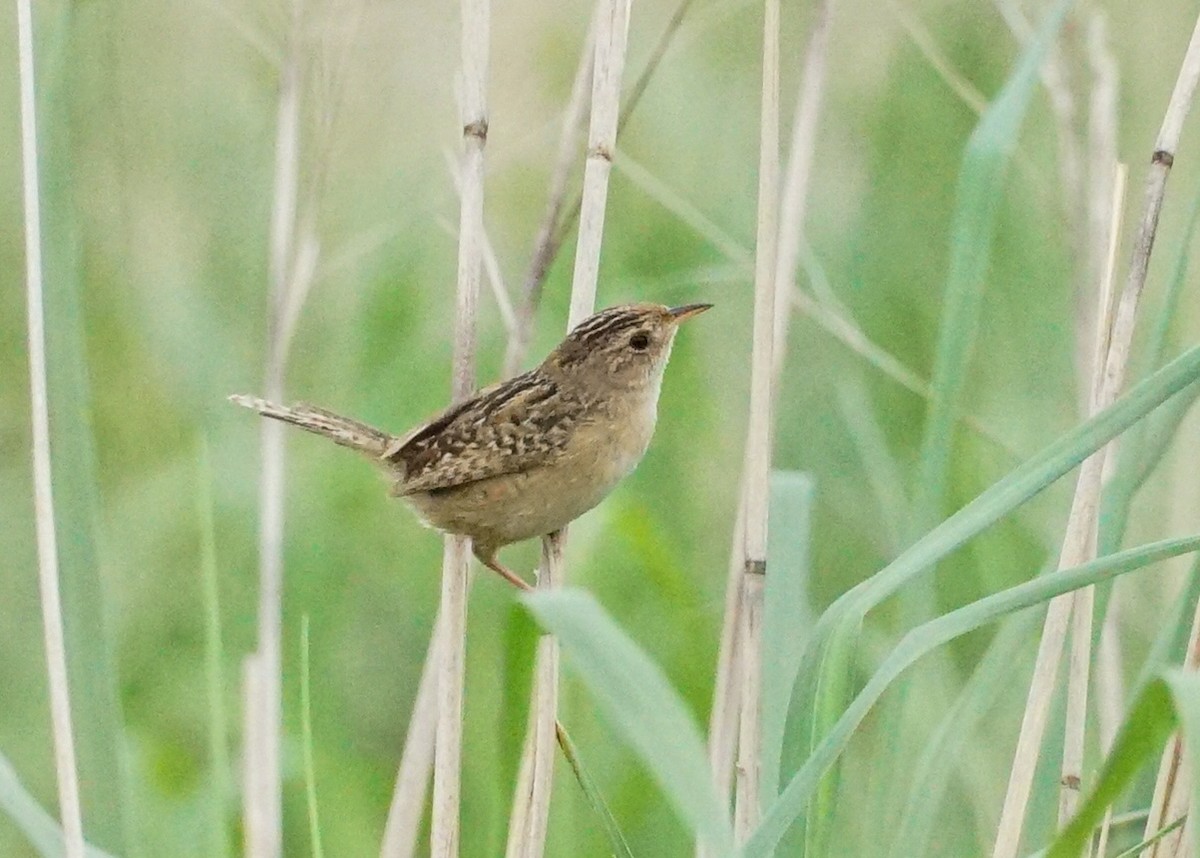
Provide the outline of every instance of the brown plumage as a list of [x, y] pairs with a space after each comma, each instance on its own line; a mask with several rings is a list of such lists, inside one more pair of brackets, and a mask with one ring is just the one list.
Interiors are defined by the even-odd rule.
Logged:
[[710, 307], [703, 303], [674, 308], [653, 304], [634, 304], [608, 308], [581, 322], [539, 367], [484, 389], [401, 437], [311, 405], [282, 406], [249, 396], [231, 396], [235, 403], [323, 436], [368, 456], [390, 476], [393, 494], [407, 499], [427, 524], [445, 532], [470, 536], [477, 558], [520, 588], [529, 585], [497, 561], [496, 552], [504, 545], [556, 531], [598, 503], [641, 460], [654, 429], [660, 383], [678, 324]]

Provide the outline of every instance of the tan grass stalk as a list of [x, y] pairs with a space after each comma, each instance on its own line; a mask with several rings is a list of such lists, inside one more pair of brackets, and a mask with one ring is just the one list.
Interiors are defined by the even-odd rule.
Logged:
[[[1114, 400], [1123, 385], [1139, 302], [1144, 286], [1167, 180], [1185, 117], [1190, 106], [1200, 74], [1200, 20], [1190, 42], [1156, 142], [1146, 183], [1145, 208], [1132, 252], [1128, 276], [1118, 304], [1097, 401], [1104, 408]], [[1049, 709], [1071, 608], [1069, 595], [1052, 600], [1047, 613], [993, 854], [994, 858], [1014, 858], [1019, 846], [1024, 818]], [[1059, 564], [1060, 568], [1080, 564], [1086, 557], [1097, 513], [1098, 497], [1107, 448], [1091, 456], [1081, 467]]]
[[763, 75], [760, 126], [760, 145], [750, 408], [747, 438], [745, 497], [745, 525], [742, 572], [740, 663], [741, 685], [735, 803], [735, 836], [743, 843], [757, 825], [761, 813], [760, 794], [762, 671], [761, 640], [764, 584], [767, 570], [767, 521], [771, 452], [773, 352], [776, 303], [776, 270], [778, 263], [780, 198], [779, 181], [779, 0], [765, 0], [763, 23]]
[[[530, 719], [520, 768], [505, 858], [540, 858], [544, 854], [549, 822], [549, 812], [557, 738], [556, 730], [559, 675], [559, 651], [556, 638], [544, 634], [538, 642], [535, 660], [535, 673], [531, 693]], [[558, 532], [543, 540], [542, 560], [538, 576], [538, 586], [544, 588], [560, 587], [565, 569], [563, 560], [564, 532]]]
[[[436, 619], [419, 681], [390, 805], [380, 852], [381, 858], [410, 858], [415, 852], [433, 759], [438, 711], [436, 689], [437, 673], [436, 666], [441, 656], [441, 641], [442, 621], [440, 613]], [[485, 227], [483, 231], [483, 265], [510, 341], [516, 335], [513, 311], [494, 250]], [[461, 195], [462, 185], [459, 165], [451, 162], [451, 174], [457, 192]], [[466, 598], [473, 580], [468, 578]], [[458, 237], [453, 228], [448, 226], [448, 231]]]
[[34, 70], [33, 20], [30, 0], [17, 0], [19, 97], [20, 107], [28, 347], [30, 380], [33, 483], [39, 583], [59, 806], [67, 858], [84, 858], [84, 847], [77, 767], [70, 704], [62, 608], [59, 586], [59, 564], [54, 510], [49, 425], [44, 291], [41, 238], [41, 207]]
[[[594, 19], [595, 37], [590, 119], [579, 232], [572, 285], [568, 330], [594, 312], [609, 178], [616, 145], [622, 76], [625, 64], [632, 0], [598, 0]], [[552, 636], [545, 636], [539, 641], [534, 673], [534, 708], [530, 715], [533, 740], [527, 745], [520, 772], [528, 777], [518, 780], [509, 829], [509, 855], [525, 858], [540, 858], [545, 848], [553, 770], [558, 679], [558, 643]], [[545, 537], [537, 584], [538, 588], [560, 588], [566, 579], [562, 556], [565, 531]]]
[[[1092, 665], [1092, 627], [1094, 611], [1094, 587], [1086, 587], [1072, 594], [1071, 654], [1069, 664], [1067, 702], [1060, 784], [1059, 821], [1062, 826], [1077, 810], [1083, 776], [1089, 679]], [[1089, 416], [1100, 408], [1101, 376], [1099, 370], [1104, 364], [1110, 344], [1113, 315], [1114, 273], [1121, 229], [1126, 171], [1119, 165], [1113, 174], [1110, 211], [1111, 221], [1108, 227], [1108, 251], [1104, 275], [1100, 284], [1095, 334], [1088, 338], [1078, 338], [1080, 342], [1092, 341], [1095, 353], [1083, 363], [1094, 368], [1095, 373], [1089, 395]], [[1088, 535], [1087, 560], [1095, 557], [1098, 520], [1093, 516]], [[1098, 493], [1104, 482], [1102, 465]]]
[[[565, 205], [565, 198], [556, 200], [556, 195], [551, 193], [551, 206], [558, 220], [551, 235], [540, 233], [525, 286], [527, 311], [532, 318], [540, 298], [542, 285], [550, 265], [580, 213], [583, 203], [582, 195], [578, 196], [570, 207]], [[676, 36], [694, 0], [681, 0], [650, 56], [645, 67], [630, 91], [629, 95], [619, 113], [616, 126], [618, 135], [632, 114]], [[514, 373], [522, 360], [506, 360], [506, 364]], [[593, 75], [594, 69], [589, 69], [588, 75]], [[542, 227], [550, 223], [548, 217]], [[516, 356], [523, 358], [523, 353]]]
[[[456, 402], [468, 397], [475, 388], [475, 326], [483, 253], [484, 155], [488, 126], [486, 92], [490, 31], [490, 0], [462, 0], [462, 77], [461, 108], [463, 143], [455, 333], [451, 395]], [[438, 711], [434, 757], [431, 844], [432, 858], [454, 858], [459, 848], [463, 688], [465, 677], [466, 605], [469, 570], [468, 539], [448, 536], [444, 553], [439, 618], [431, 652], [439, 652], [437, 690]]]
[[[1089, 282], [1100, 282], [1101, 272], [1110, 268], [1103, 225], [1111, 221], [1114, 196], [1108, 186], [1108, 174], [1116, 160], [1117, 114], [1117, 67], [1108, 45], [1107, 20], [1103, 11], [1093, 10], [1089, 15], [1087, 33], [1087, 54], [1092, 76], [1092, 84], [1089, 108], [1087, 146], [1089, 248], [1088, 253]], [[1121, 587], [1117, 584], [1112, 587], [1096, 654], [1096, 689], [1099, 739], [1102, 755], [1108, 756], [1119, 727], [1125, 694], [1121, 676], [1118, 625]], [[1106, 855], [1114, 810], [1108, 807], [1097, 840], [1097, 856]], [[1111, 473], [1116, 456], [1111, 454], [1106, 460], [1107, 472]], [[1121, 165], [1120, 182], [1124, 184], [1128, 169]], [[1123, 210], [1123, 197], [1118, 206]]]
[[[768, 399], [772, 404], [778, 395], [787, 333], [786, 317], [790, 315], [789, 300], [803, 238], [804, 218], [825, 75], [832, 1], [822, 0], [817, 9], [799, 85], [790, 152], [782, 198], [774, 203], [783, 210], [779, 212], [778, 247], [772, 285], [772, 344], [768, 360], [771, 367]], [[746, 484], [753, 466], [750, 437], [735, 523], [709, 731], [709, 760], [714, 782], [720, 795], [728, 795], [733, 787], [734, 763], [743, 726], [740, 718], [747, 686], [758, 685], [761, 678], [746, 680], [747, 672], [759, 672], [760, 662], [743, 664], [741, 642], [756, 637], [761, 619], [755, 616], [757, 609], [745, 612], [746, 528]], [[749, 254], [720, 230], [715, 228], [716, 243], [730, 259], [749, 261]], [[688, 221], [704, 235], [714, 231], [703, 216]], [[759, 261], [768, 261], [760, 232], [758, 248]], [[770, 413], [767, 417], [767, 467], [769, 472]], [[774, 130], [776, 170], [778, 157], [778, 119]], [[764, 49], [764, 99], [766, 93], [768, 69]], [[760, 213], [765, 202], [760, 172]], [[691, 208], [685, 204], [671, 209], [684, 212]], [[706, 854], [702, 844], [697, 846], [697, 856]], [[764, 126], [764, 148], [770, 130]], [[759, 728], [752, 724], [747, 729], [751, 734]]]
[[[246, 705], [259, 719], [254, 730], [246, 732], [247, 754], [256, 769], [253, 778], [254, 789], [243, 789], [247, 842], [252, 858], [278, 858], [282, 849], [282, 788], [280, 768], [280, 733], [282, 717], [282, 619], [284, 496], [284, 440], [282, 424], [264, 420], [260, 429], [262, 463], [260, 497], [258, 642], [255, 681], [247, 686], [260, 696]], [[293, 3], [288, 55], [282, 67], [277, 114], [274, 185], [269, 241], [269, 280], [268, 337], [264, 384], [266, 397], [276, 401], [283, 399], [284, 374], [290, 337], [308, 285], [302, 278], [310, 278], [316, 263], [313, 242], [297, 242], [297, 207], [299, 182], [300, 70], [302, 7], [300, 2]], [[299, 260], [296, 247], [302, 247], [305, 259]]]
[[385, 827], [380, 853], [381, 858], [412, 858], [415, 852], [433, 760], [438, 710], [437, 680], [442, 649], [441, 641], [444, 625], [440, 613], [435, 622], [414, 702]]
[[[265, 723], [261, 710], [264, 698], [261, 688], [261, 657], [255, 653], [244, 657], [242, 665], [243, 733], [243, 792], [262, 795], [265, 770], [261, 760], [264, 738], [260, 734]], [[268, 804], [246, 798], [244, 806], [243, 833], [245, 855], [252, 857], [262, 854], [269, 845], [263, 841], [269, 826], [268, 820], [261, 818], [261, 814], [267, 812]]]

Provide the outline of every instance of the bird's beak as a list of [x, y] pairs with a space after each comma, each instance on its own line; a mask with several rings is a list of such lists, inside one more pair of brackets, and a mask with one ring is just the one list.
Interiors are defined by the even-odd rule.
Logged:
[[714, 305], [706, 303], [695, 303], [672, 308], [667, 311], [670, 318], [677, 324], [682, 322], [711, 308]]

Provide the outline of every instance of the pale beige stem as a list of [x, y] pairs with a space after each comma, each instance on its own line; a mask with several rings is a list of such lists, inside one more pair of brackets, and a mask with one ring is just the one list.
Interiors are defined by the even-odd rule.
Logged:
[[[461, 73], [462, 168], [452, 392], [454, 402], [467, 398], [475, 389], [476, 318], [483, 257], [484, 155], [488, 129], [486, 86], [489, 58], [490, 0], [461, 0]], [[439, 620], [440, 627], [437, 692], [438, 713], [434, 754], [433, 793], [431, 813], [431, 858], [455, 858], [459, 849], [462, 735], [469, 552], [466, 537], [447, 536], [445, 541]]]
[[763, 22], [763, 58], [753, 334], [749, 420], [747, 432], [747, 469], [745, 485], [745, 524], [742, 580], [741, 633], [739, 662], [742, 674], [735, 804], [735, 835], [741, 843], [750, 837], [761, 815], [760, 776], [762, 693], [761, 639], [764, 581], [767, 570], [767, 529], [771, 443], [774, 348], [780, 200], [779, 181], [779, 0], [765, 0]]
[[415, 853], [433, 760], [438, 708], [437, 682], [441, 658], [444, 626], [440, 614], [436, 620], [420, 678], [390, 805], [380, 852], [381, 858], [411, 858]]
[[[282, 783], [281, 779], [283, 564], [285, 471], [283, 426], [273, 421], [264, 421], [260, 430], [261, 458], [260, 495], [258, 639], [253, 681], [247, 684], [259, 697], [246, 703], [259, 719], [245, 737], [247, 754], [253, 757], [257, 770], [253, 789], [244, 790], [246, 836], [252, 858], [278, 858], [282, 852]], [[301, 302], [292, 299], [294, 273], [302, 270], [295, 256], [300, 173], [300, 61], [302, 49], [302, 2], [292, 4], [288, 50], [281, 71], [277, 117], [272, 208], [269, 229], [269, 278], [268, 337], [264, 384], [267, 399], [282, 401], [289, 339]], [[302, 267], [307, 274], [315, 268], [315, 258]]]
[[[1112, 403], [1123, 385], [1140, 297], [1143, 290], [1167, 181], [1182, 127], [1200, 77], [1200, 23], [1198, 19], [1156, 142], [1146, 185], [1145, 208], [1132, 253], [1129, 272], [1116, 313], [1098, 400], [1102, 407]], [[1050, 705], [1071, 606], [1069, 595], [1052, 600], [1047, 613], [993, 854], [995, 858], [1015, 858], [1020, 841], [1026, 809]], [[1082, 464], [1060, 560], [1060, 568], [1079, 564], [1086, 556], [1089, 532], [1093, 529], [1106, 449], [1099, 451]]]
[[[531, 716], [511, 818], [506, 858], [542, 858], [548, 829], [550, 800], [557, 740], [556, 723], [559, 671], [559, 653], [556, 639], [550, 635], [543, 635], [538, 642], [535, 673], [531, 697]], [[561, 577], [565, 571], [563, 556], [565, 531], [560, 531], [543, 540], [543, 552], [537, 585], [540, 589], [562, 587]]]
[[[568, 331], [594, 312], [608, 187], [619, 119], [621, 83], [625, 62], [632, 0], [598, 0], [593, 22], [595, 33], [591, 110], [579, 232], [572, 284]], [[558, 679], [558, 642], [551, 635], [540, 639], [535, 664], [535, 706], [530, 716], [532, 739], [522, 760], [513, 811], [510, 815], [510, 855], [526, 858], [540, 858], [544, 850], [552, 783]], [[558, 588], [566, 582], [562, 554], [566, 533], [562, 531], [543, 540], [543, 561], [538, 574], [538, 588]], [[518, 831], [518, 841], [512, 843], [512, 831]]]
[[[1064, 729], [1064, 744], [1060, 782], [1059, 824], [1064, 826], [1077, 810], [1083, 777], [1089, 680], [1092, 662], [1092, 631], [1094, 611], [1094, 587], [1086, 587], [1072, 593], [1071, 651], [1068, 675], [1067, 708]], [[1096, 328], [1092, 336], [1077, 340], [1093, 344], [1094, 354], [1083, 363], [1094, 368], [1089, 395], [1089, 415], [1095, 414], [1102, 406], [1102, 375], [1099, 370], [1105, 362], [1111, 342], [1113, 314], [1114, 271], [1121, 230], [1126, 170], [1119, 166], [1111, 172], [1111, 221], [1106, 230], [1108, 242], [1105, 268], [1099, 287], [1098, 307], [1094, 315]], [[1098, 520], [1093, 516], [1087, 536], [1085, 559], [1094, 559], [1096, 554]], [[1104, 487], [1107, 458], [1115, 453], [1109, 445], [1102, 456], [1097, 494]]]
[[53, 495], [49, 422], [44, 291], [41, 240], [41, 208], [34, 68], [33, 20], [30, 0], [17, 0], [21, 143], [28, 345], [31, 403], [34, 500], [39, 584], [59, 806], [66, 858], [84, 858], [84, 843], [68, 679]]

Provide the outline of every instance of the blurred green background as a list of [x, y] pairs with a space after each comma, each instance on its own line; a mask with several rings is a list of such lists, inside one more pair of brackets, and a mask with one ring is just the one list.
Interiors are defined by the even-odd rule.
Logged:
[[[213, 851], [198, 493], [212, 482], [229, 722], [236, 779], [240, 659], [255, 646], [258, 423], [224, 401], [229, 392], [261, 392], [277, 87], [290, 14], [281, 2], [35, 2], [51, 222], [74, 225], [96, 472], [95, 542], [133, 787], [130, 855], [201, 856]], [[457, 205], [445, 156], [457, 146], [458, 9], [442, 2], [306, 2], [301, 186], [313, 191], [321, 256], [287, 369], [287, 393], [400, 432], [435, 411], [448, 399]], [[712, 301], [718, 307], [682, 332], [665, 383], [657, 437], [641, 469], [571, 531], [570, 580], [589, 589], [658, 661], [706, 724], [748, 401], [751, 276], [617, 166], [610, 197], [598, 303]], [[948, 227], [962, 147], [977, 118], [913, 39], [916, 26], [966, 81], [990, 98], [1009, 72], [1019, 46], [992, 3], [837, 1], [808, 217], [812, 261], [865, 335], [919, 376], [929, 378], [948, 257]], [[299, 626], [310, 616], [316, 769], [327, 855], [375, 854], [438, 596], [440, 540], [391, 499], [369, 467], [337, 447], [299, 435], [288, 438], [285, 622], [285, 855], [308, 855], [299, 752]], [[1039, 92], [1004, 197], [966, 409], [1012, 452], [960, 431], [950, 505], [957, 507], [1077, 420], [1072, 265], [1062, 211], [1053, 114]], [[877, 414], [889, 458], [910, 497], [926, 404], [801, 313], [792, 319], [776, 437], [776, 466], [810, 472], [817, 483], [812, 598], [820, 606], [894, 557], [909, 509], [881, 507], [840, 394], [859, 393]], [[33, 535], [14, 16], [0, 15], [0, 237], [0, 475], [0, 748], [48, 810], [56, 805]], [[761, 9], [741, 0], [697, 0], [621, 139], [622, 151], [750, 252], [754, 237]], [[486, 219], [504, 277], [516, 294], [542, 210], [555, 141], [590, 9], [588, 3], [499, 0], [494, 3]], [[462, 853], [501, 855], [526, 705], [534, 629], [495, 576], [483, 575], [470, 600]], [[1131, 164], [1130, 220], [1139, 209], [1142, 174], [1192, 23], [1193, 3], [1109, 8], [1111, 47], [1120, 70], [1120, 157]], [[648, 777], [572, 682], [568, 663], [562, 715], [638, 855], [684, 856], [691, 848]], [[1068, 487], [1058, 486], [939, 569], [936, 595], [943, 608], [1028, 577], [1054, 552], [1065, 518]], [[1027, 680], [1019, 677], [982, 726], [940, 818], [936, 855], [976, 855], [994, 830]], [[1154, 538], [1194, 531], [1200, 506], [1196, 445], [1185, 440], [1138, 503], [1134, 531]], [[1145, 301], [1154, 311], [1197, 187], [1195, 121], [1186, 126]], [[600, 827], [564, 767], [555, 783], [550, 856], [606, 855]], [[1123, 602], [1121, 630], [1131, 672], [1178, 578], [1147, 572]], [[550, 274], [531, 359], [540, 359], [564, 330], [573, 246], [568, 242]], [[924, 734], [889, 735], [869, 719], [844, 768], [843, 796], [863, 794], [878, 746], [922, 747]], [[665, 0], [634, 4], [628, 78], [640, 71], [676, 4]], [[784, 101], [788, 123], [812, 9], [785, 3]], [[847, 800], [837, 819], [847, 855], [872, 855], [881, 824]], [[498, 373], [506, 340], [491, 297], [482, 298], [480, 379]], [[971, 635], [938, 665], [940, 687], [959, 688], [986, 640]], [[0, 816], [0, 856], [34, 855], [15, 827]], [[1195, 342], [1200, 324], [1194, 297], [1174, 326], [1176, 342]], [[506, 551], [510, 566], [532, 569], [534, 544]], [[929, 726], [944, 714], [947, 700], [921, 701]], [[238, 796], [229, 796], [228, 838], [238, 838]], [[884, 647], [899, 619], [873, 616]], [[1079, 12], [1067, 38], [1081, 40]]]

